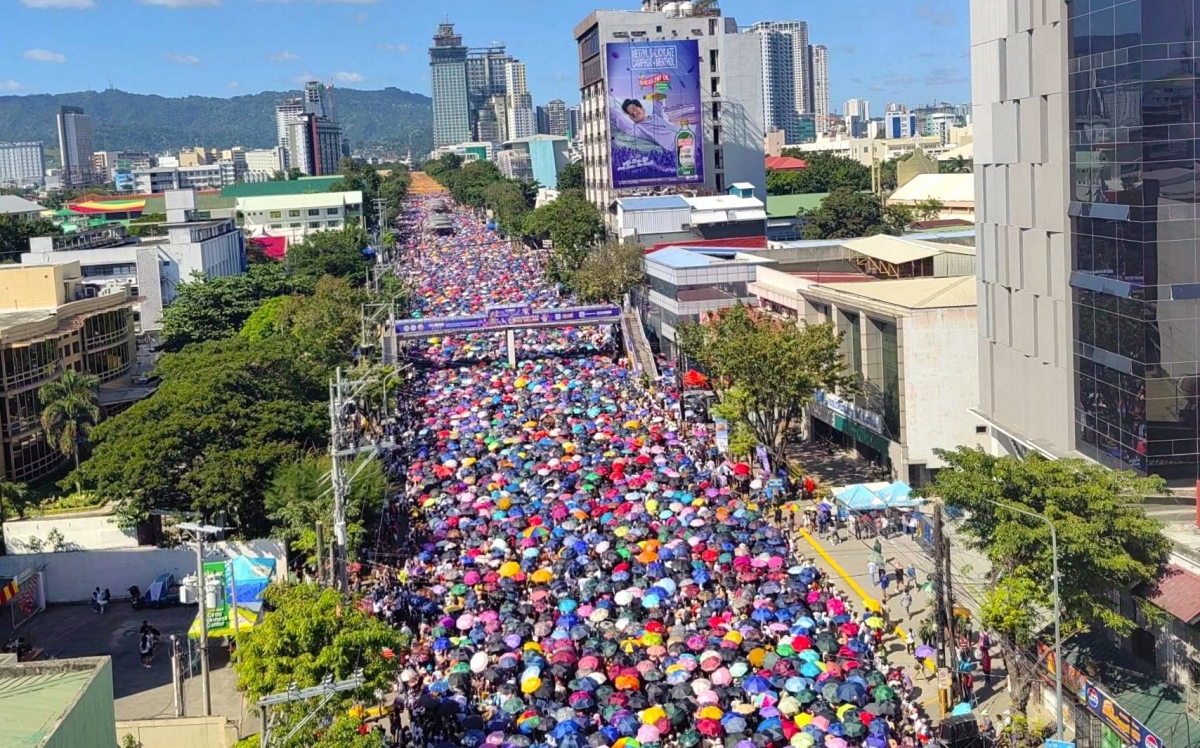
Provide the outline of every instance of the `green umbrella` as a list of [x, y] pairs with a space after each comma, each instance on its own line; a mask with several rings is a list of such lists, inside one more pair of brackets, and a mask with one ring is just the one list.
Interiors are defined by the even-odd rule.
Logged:
[[868, 672], [865, 679], [868, 685], [874, 687], [886, 685], [886, 679], [883, 673], [873, 669], [872, 671]]
[[501, 707], [504, 712], [515, 715], [524, 711], [525, 705], [521, 699], [513, 697], [505, 701]]
[[860, 737], [866, 733], [867, 729], [865, 725], [860, 720], [848, 720], [843, 722], [843, 729], [844, 733], [847, 737], [854, 738]]
[[678, 742], [681, 748], [693, 748], [701, 743], [701, 736], [699, 732], [695, 730], [688, 730], [680, 735]]
[[895, 694], [894, 690], [890, 687], [886, 685], [882, 685], [874, 688], [872, 692], [872, 696], [875, 701], [882, 702], [894, 698]]
[[808, 690], [803, 690], [793, 696], [802, 706], [807, 706], [816, 701], [818, 697], [815, 692]]

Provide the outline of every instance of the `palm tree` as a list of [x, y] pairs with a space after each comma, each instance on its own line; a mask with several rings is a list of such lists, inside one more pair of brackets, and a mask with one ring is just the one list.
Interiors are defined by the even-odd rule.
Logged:
[[95, 375], [78, 373], [72, 369], [66, 369], [56, 381], [45, 384], [39, 389], [38, 398], [43, 407], [41, 421], [48, 442], [66, 456], [72, 456], [77, 469], [79, 465], [79, 441], [86, 438], [100, 417], [98, 392], [99, 380]]

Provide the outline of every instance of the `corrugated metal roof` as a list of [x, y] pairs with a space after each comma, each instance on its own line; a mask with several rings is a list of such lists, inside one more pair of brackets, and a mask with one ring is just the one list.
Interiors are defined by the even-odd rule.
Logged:
[[694, 211], [753, 209], [761, 209], [765, 207], [763, 202], [755, 197], [746, 198], [727, 194], [699, 197], [691, 197], [683, 198], [691, 206]]
[[623, 210], [628, 212], [652, 210], [689, 209], [689, 204], [683, 197], [676, 195], [668, 195], [666, 196], [652, 196], [619, 198], [617, 202]]
[[766, 202], [767, 206], [767, 213], [770, 218], [790, 218], [795, 217], [800, 209], [811, 210], [817, 208], [829, 193], [807, 193], [791, 195], [769, 195]]
[[686, 268], [706, 267], [711, 264], [712, 259], [704, 255], [675, 247], [666, 247], [647, 255], [647, 260], [664, 266], [677, 269]]
[[895, 190], [888, 198], [888, 202], [917, 202], [925, 200], [934, 199], [946, 204], [975, 203], [975, 179], [973, 174], [920, 174]]
[[331, 187], [337, 182], [343, 180], [341, 175], [333, 176], [306, 177], [295, 180], [288, 180], [237, 184], [223, 187], [220, 193], [226, 197], [261, 197], [266, 196], [329, 192]]
[[24, 213], [39, 212], [45, 210], [41, 205], [14, 195], [9, 195], [5, 194], [0, 196], [0, 214]]
[[974, 253], [973, 248], [941, 244], [903, 237], [882, 234], [873, 236], [849, 240], [842, 243], [845, 248], [862, 255], [891, 264], [903, 264], [928, 258], [948, 252], [959, 254]]
[[921, 278], [881, 281], [869, 283], [842, 283], [820, 284], [817, 288], [824, 288], [841, 293], [909, 309], [923, 309], [976, 306], [976, 280], [975, 275], [939, 278]]
[[0, 746], [38, 746], [53, 732], [92, 677], [92, 671], [81, 670], [62, 672], [22, 675], [15, 677], [0, 677], [0, 712], [6, 716], [0, 723]]
[[1184, 622], [1190, 624], [1200, 617], [1200, 575], [1174, 565], [1168, 565], [1166, 572], [1158, 584], [1154, 595], [1149, 598], [1150, 602]]

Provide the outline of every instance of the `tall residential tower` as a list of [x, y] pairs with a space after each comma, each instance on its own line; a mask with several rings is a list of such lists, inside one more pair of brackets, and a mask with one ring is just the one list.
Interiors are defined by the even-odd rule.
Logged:
[[97, 182], [92, 163], [94, 148], [92, 120], [81, 107], [65, 106], [58, 107], [57, 124], [63, 185], [67, 187], [80, 187], [92, 185]]
[[783, 130], [788, 143], [801, 143], [799, 115], [813, 113], [813, 73], [807, 21], [763, 21], [750, 26], [745, 32], [756, 35], [759, 40], [762, 71], [762, 92], [766, 130]]
[[811, 59], [813, 77], [812, 94], [812, 111], [815, 116], [817, 132], [823, 134], [829, 129], [829, 84], [828, 61], [828, 48], [824, 45], [813, 45]]
[[435, 147], [457, 144], [471, 140], [471, 120], [468, 99], [467, 58], [468, 49], [462, 44], [462, 36], [455, 33], [453, 23], [441, 23], [433, 39], [433, 46], [429, 49], [433, 111], [433, 138]]

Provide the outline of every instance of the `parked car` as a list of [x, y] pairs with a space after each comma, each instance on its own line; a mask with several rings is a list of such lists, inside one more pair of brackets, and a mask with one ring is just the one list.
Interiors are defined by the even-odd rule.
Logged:
[[180, 604], [180, 585], [172, 573], [158, 574], [143, 594], [136, 585], [129, 589], [132, 606], [135, 610], [145, 607], [164, 607]]

